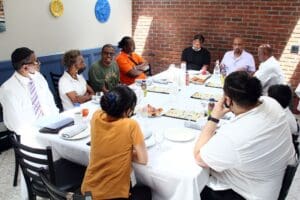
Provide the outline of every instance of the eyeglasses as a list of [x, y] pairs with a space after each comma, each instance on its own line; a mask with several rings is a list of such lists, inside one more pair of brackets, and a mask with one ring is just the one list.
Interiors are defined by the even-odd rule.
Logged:
[[41, 62], [38, 60], [37, 60], [33, 62], [29, 62], [25, 63], [27, 62], [23, 63], [23, 65], [39, 65], [37, 66], [41, 65]]
[[114, 56], [116, 54], [113, 52], [109, 52], [103, 51], [105, 52], [101, 52], [105, 55], [110, 56]]

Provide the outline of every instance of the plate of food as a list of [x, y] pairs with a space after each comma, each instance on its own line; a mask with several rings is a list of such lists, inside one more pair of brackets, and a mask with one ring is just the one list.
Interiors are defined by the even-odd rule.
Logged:
[[212, 75], [208, 74], [204, 74], [206, 75], [200, 74], [199, 75], [195, 75], [190, 78], [190, 82], [194, 84], [204, 84], [207, 79]]
[[206, 100], [208, 100], [212, 98], [216, 100], [217, 101], [222, 98], [222, 95], [215, 94], [211, 94], [205, 93], [196, 92], [190, 97], [192, 98]]
[[163, 109], [161, 108], [156, 108], [152, 106], [149, 104], [147, 104], [147, 106], [143, 108], [143, 112], [146, 112], [148, 117], [157, 117], [162, 115]]
[[152, 86], [154, 87], [149, 87], [147, 90], [147, 91], [156, 93], [169, 94], [170, 93], [169, 88], [157, 86]]
[[164, 116], [174, 118], [186, 120], [197, 121], [199, 118], [204, 116], [204, 114], [199, 112], [193, 111], [188, 111], [172, 108], [171, 109], [167, 111], [167, 112], [162, 115]]

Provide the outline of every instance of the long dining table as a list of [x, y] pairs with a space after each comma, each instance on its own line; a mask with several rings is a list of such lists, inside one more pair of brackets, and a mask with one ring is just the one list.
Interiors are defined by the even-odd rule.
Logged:
[[[140, 87], [134, 84], [130, 87], [137, 92], [138, 100], [137, 113], [133, 118], [138, 121], [143, 132], [150, 132], [150, 137], [144, 140], [148, 147], [148, 161], [147, 165], [142, 165], [133, 163], [134, 174], [137, 182], [149, 186], [152, 190], [152, 200], [200, 200], [200, 193], [208, 181], [209, 175], [209, 169], [205, 169], [197, 165], [193, 156], [193, 149], [196, 141], [201, 131], [185, 127], [186, 120], [164, 116], [150, 117], [146, 117], [138, 112], [143, 109], [141, 109], [149, 104], [156, 108], [162, 108], [164, 113], [173, 108], [188, 111], [195, 111], [204, 114], [207, 106], [207, 101], [190, 97], [196, 92], [207, 94], [222, 95], [222, 89], [218, 88], [206, 87], [205, 85], [191, 84], [179, 87], [175, 86], [176, 92], [174, 92], [174, 83], [155, 83], [155, 80], [166, 80], [166, 72], [153, 76], [153, 82], [148, 84], [148, 88], [164, 88], [163, 93], [159, 92], [147, 92], [145, 98], [140, 91]], [[36, 132], [36, 139], [45, 146], [51, 146], [55, 157], [61, 157], [87, 166], [89, 161], [90, 146], [86, 144], [91, 140], [89, 136], [76, 140], [69, 139], [67, 140], [56, 134], [43, 134]], [[100, 109], [100, 105], [95, 102], [91, 101], [81, 105], [81, 108], [89, 108], [89, 115], [83, 120], [88, 124], [95, 110]], [[171, 137], [173, 132], [177, 134], [182, 131], [188, 138], [188, 140], [181, 140], [175, 137], [175, 139]], [[63, 116], [74, 117], [76, 109], [71, 109], [60, 114]], [[159, 142], [157, 139], [159, 135], [162, 136]]]

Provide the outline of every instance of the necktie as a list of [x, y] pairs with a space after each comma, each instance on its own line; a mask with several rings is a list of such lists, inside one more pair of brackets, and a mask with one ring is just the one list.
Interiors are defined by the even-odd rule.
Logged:
[[31, 100], [34, 111], [37, 118], [38, 118], [43, 115], [43, 112], [42, 112], [40, 103], [38, 97], [35, 85], [32, 79], [31, 79], [29, 83], [29, 88]]

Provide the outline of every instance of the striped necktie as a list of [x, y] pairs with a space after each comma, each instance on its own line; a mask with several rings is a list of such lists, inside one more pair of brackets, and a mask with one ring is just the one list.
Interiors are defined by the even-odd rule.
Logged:
[[40, 103], [38, 97], [35, 85], [32, 79], [31, 78], [28, 86], [29, 86], [30, 95], [32, 104], [36, 117], [38, 118], [43, 115], [43, 114]]

